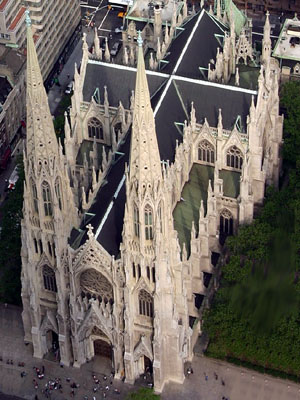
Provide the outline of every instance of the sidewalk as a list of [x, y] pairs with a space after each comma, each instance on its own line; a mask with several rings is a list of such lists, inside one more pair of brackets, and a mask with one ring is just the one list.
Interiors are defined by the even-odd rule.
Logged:
[[[48, 100], [51, 114], [55, 116], [55, 111], [63, 96], [64, 96], [64, 92], [67, 86], [74, 78], [74, 74], [75, 62], [77, 63], [77, 68], [80, 65], [82, 57], [82, 39], [80, 39], [75, 47], [73, 51], [58, 77], [61, 86], [54, 84], [51, 88], [48, 93]], [[82, 28], [82, 33], [85, 32], [87, 33], [87, 42], [89, 47], [93, 44], [94, 32], [91, 28], [88, 33], [87, 28]]]
[[[32, 344], [25, 345], [23, 340], [23, 330], [21, 316], [21, 308], [9, 305], [0, 304], [0, 357], [3, 359], [0, 362], [0, 392], [30, 400], [35, 398], [36, 394], [40, 400], [46, 398], [42, 393], [46, 383], [51, 379], [60, 378], [62, 386], [62, 393], [58, 390], [53, 390], [51, 400], [62, 400], [71, 399], [71, 389], [70, 384], [74, 382], [79, 385], [79, 389], [75, 389], [75, 399], [83, 399], [85, 395], [90, 400], [95, 396], [97, 400], [104, 398], [102, 393], [106, 393], [106, 399], [124, 399], [127, 393], [137, 388], [119, 381], [112, 379], [112, 385], [110, 377], [111, 369], [110, 360], [103, 358], [97, 358], [93, 361], [84, 365], [79, 369], [68, 367], [61, 368], [58, 362], [49, 361], [45, 359], [41, 360], [32, 357]], [[34, 367], [42, 368], [43, 365], [45, 369], [45, 377], [41, 380], [38, 379]], [[94, 382], [92, 376], [94, 371], [100, 382], [98, 392], [93, 392], [93, 388], [97, 386]], [[36, 379], [38, 383], [38, 390], [34, 389], [33, 379]], [[25, 362], [25, 367], [19, 367], [17, 362]], [[114, 389], [120, 389], [121, 395], [114, 393]], [[24, 370], [27, 375], [22, 378], [20, 374]], [[7, 364], [7, 360], [13, 360], [13, 365]], [[66, 382], [66, 378], [70, 378], [70, 382]], [[106, 386], [110, 387], [108, 391], [104, 388]], [[104, 376], [108, 377], [104, 381]]]

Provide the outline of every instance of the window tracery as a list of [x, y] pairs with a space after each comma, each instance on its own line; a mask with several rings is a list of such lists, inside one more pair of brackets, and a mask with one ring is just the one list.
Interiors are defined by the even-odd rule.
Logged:
[[103, 132], [103, 128], [102, 124], [99, 120], [99, 119], [93, 117], [89, 119], [88, 124], [88, 136], [91, 138], [102, 139], [102, 140], [104, 139]]
[[242, 153], [236, 146], [232, 146], [227, 150], [226, 159], [227, 166], [236, 169], [241, 170], [242, 168], [243, 161], [243, 157]]
[[31, 179], [31, 183], [32, 195], [34, 210], [37, 214], [38, 212], [38, 201], [37, 190], [35, 182]]
[[136, 237], [139, 237], [139, 211], [137, 207], [135, 205], [134, 208], [134, 232]]
[[143, 289], [139, 292], [139, 314], [142, 315], [152, 318], [153, 318], [153, 299], [151, 295], [148, 292]]
[[215, 151], [214, 147], [210, 142], [206, 140], [202, 140], [199, 144], [198, 149], [198, 160], [212, 164], [214, 164], [215, 160]]
[[56, 279], [54, 270], [47, 265], [44, 265], [43, 268], [43, 272], [42, 270], [43, 275], [44, 287], [45, 289], [53, 292], [57, 292], [57, 290]]
[[225, 209], [221, 212], [220, 217], [220, 233], [223, 234], [228, 235], [232, 235], [233, 233], [233, 217], [230, 211], [226, 209]]
[[83, 293], [89, 298], [93, 297], [98, 298], [101, 302], [102, 300], [106, 303], [109, 302], [113, 303], [113, 288], [111, 284], [106, 277], [99, 272], [93, 269], [89, 269], [81, 273], [80, 280], [80, 286]]
[[153, 221], [152, 210], [150, 206], [148, 204], [145, 208], [145, 216], [144, 214], [145, 220], [145, 239], [148, 240], [152, 240], [153, 238]]
[[42, 192], [44, 207], [45, 216], [52, 216], [52, 204], [50, 188], [49, 184], [45, 181], [42, 184]]
[[61, 187], [60, 180], [58, 177], [55, 182], [55, 191], [59, 207], [60, 210], [62, 210], [62, 198]]

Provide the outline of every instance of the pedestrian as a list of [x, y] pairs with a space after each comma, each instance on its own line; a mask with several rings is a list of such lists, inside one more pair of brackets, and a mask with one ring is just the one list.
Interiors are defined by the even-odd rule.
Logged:
[[43, 375], [45, 372], [45, 368], [43, 364], [42, 369], [41, 373], [42, 372]]
[[225, 385], [225, 383], [223, 379], [221, 379], [221, 383], [224, 387]]
[[218, 380], [218, 376], [214, 371], [214, 376], [216, 380]]
[[70, 74], [67, 74], [67, 78], [70, 79]]

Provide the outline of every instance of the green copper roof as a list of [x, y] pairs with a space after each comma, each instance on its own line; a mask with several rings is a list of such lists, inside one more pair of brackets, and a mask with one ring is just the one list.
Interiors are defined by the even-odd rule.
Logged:
[[[198, 232], [199, 212], [201, 201], [203, 199], [205, 212], [206, 214], [207, 202], [207, 194], [208, 182], [210, 178], [213, 187], [214, 173], [214, 167], [198, 164], [194, 164], [190, 173], [189, 180], [184, 187], [181, 195], [182, 199], [177, 204], [173, 213], [174, 223], [174, 227], [177, 231], [180, 245], [182, 249], [183, 243], [185, 243], [188, 255], [190, 254], [190, 239], [192, 224], [193, 220], [195, 223], [195, 228]], [[240, 190], [240, 173], [226, 170], [222, 170], [220, 173], [220, 178], [223, 179], [223, 186], [224, 196], [228, 197], [237, 198]]]
[[[221, 12], [223, 15], [225, 11], [226, 12], [229, 19], [232, 11], [233, 15], [235, 24], [235, 31], [237, 35], [240, 35], [241, 29], [245, 26], [246, 22], [246, 18], [242, 11], [239, 10], [236, 6], [232, 0], [220, 0], [221, 4]], [[216, 14], [217, 4], [217, 0], [215, 0], [214, 5], [214, 9]]]
[[[76, 164], [79, 165], [83, 165], [84, 155], [85, 152], [86, 156], [89, 166], [93, 165], [92, 164], [90, 158], [90, 151], [93, 151], [93, 141], [85, 140], [84, 140], [81, 145], [78, 152], [76, 160]], [[103, 147], [105, 147], [106, 152], [107, 156], [110, 148], [110, 147], [104, 144], [97, 142], [97, 146], [98, 162], [100, 166], [102, 163], [102, 157]]]

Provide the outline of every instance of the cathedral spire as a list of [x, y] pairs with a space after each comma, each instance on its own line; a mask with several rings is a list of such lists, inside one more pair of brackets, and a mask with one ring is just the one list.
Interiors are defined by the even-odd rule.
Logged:
[[262, 45], [262, 62], [268, 64], [270, 59], [271, 53], [271, 45], [272, 45], [270, 36], [271, 30], [269, 18], [269, 12], [267, 11], [266, 15], [266, 19], [265, 21], [263, 38]]
[[27, 158], [33, 158], [36, 165], [46, 159], [51, 160], [54, 156], [58, 156], [58, 144], [54, 129], [52, 118], [49, 107], [46, 93], [43, 82], [33, 38], [29, 13], [29, 11], [26, 11], [27, 39]]
[[130, 156], [130, 180], [137, 180], [140, 186], [153, 186], [155, 182], [161, 181], [162, 177], [160, 157], [159, 152], [155, 128], [154, 116], [150, 100], [150, 95], [147, 80], [143, 52], [142, 39], [139, 31], [138, 38], [138, 59], [136, 80], [135, 93], [133, 116], [132, 134]]

